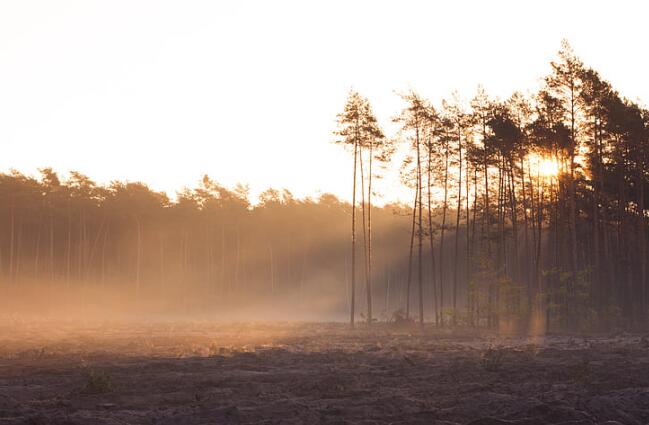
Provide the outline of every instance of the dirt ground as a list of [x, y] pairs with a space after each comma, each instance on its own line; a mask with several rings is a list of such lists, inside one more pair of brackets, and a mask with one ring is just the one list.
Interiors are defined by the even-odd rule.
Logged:
[[338, 424], [462, 424], [485, 425], [510, 424], [649, 424], [649, 341], [642, 336], [625, 334], [593, 337], [557, 336], [526, 338], [462, 332], [453, 334], [436, 330], [396, 329], [384, 324], [350, 331], [345, 324], [224, 324], [202, 322], [127, 324], [123, 323], [79, 324], [11, 320], [0, 323], [0, 424]]

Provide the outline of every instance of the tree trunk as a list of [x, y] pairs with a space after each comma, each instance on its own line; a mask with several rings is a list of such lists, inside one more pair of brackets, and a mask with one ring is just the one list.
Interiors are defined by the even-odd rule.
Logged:
[[419, 126], [416, 128], [417, 172], [417, 183], [418, 187], [417, 191], [419, 194], [418, 229], [418, 273], [419, 317], [420, 326], [423, 327], [424, 323], [423, 291], [423, 255], [422, 253], [423, 241], [422, 202], [422, 179], [421, 160]]
[[9, 270], [9, 275], [11, 283], [15, 283], [15, 248], [16, 244], [15, 217], [15, 199], [12, 199], [12, 202], [10, 214], [10, 235]]
[[54, 276], [55, 272], [54, 271], [55, 267], [54, 250], [54, 221], [53, 214], [50, 210], [50, 217], [49, 248], [49, 255], [50, 265], [49, 263], [50, 271], [50, 278], [52, 284], [54, 281]]
[[459, 275], [458, 277], [459, 253], [459, 230], [462, 205], [462, 143], [460, 125], [458, 122], [458, 195], [456, 216], [455, 231], [454, 265], [454, 276], [452, 294], [452, 305], [453, 307], [452, 322], [453, 327], [457, 324], [457, 299], [458, 283]]
[[431, 266], [431, 283], [433, 295], [433, 306], [432, 304], [436, 325], [439, 325], [439, 317], [440, 313], [438, 305], [438, 297], [436, 281], [436, 267], [434, 245], [434, 231], [432, 217], [432, 209], [431, 205], [432, 201], [431, 189], [432, 183], [431, 179], [432, 165], [432, 140], [429, 144], [428, 155], [427, 178], [427, 195], [429, 238], [430, 244]]
[[371, 288], [370, 290], [371, 283], [370, 279], [369, 250], [367, 223], [366, 218], [367, 214], [365, 198], [365, 184], [364, 165], [363, 150], [361, 145], [359, 163], [360, 167], [361, 193], [362, 229], [363, 227], [363, 252], [366, 287], [367, 315], [366, 319], [370, 324], [371, 316], [370, 318], [371, 304]]
[[646, 243], [645, 239], [644, 198], [644, 173], [641, 173], [639, 180], [639, 185], [638, 226], [638, 239], [639, 253], [638, 251], [640, 266], [640, 280], [639, 284], [640, 300], [640, 314], [639, 321], [644, 327], [646, 316]]
[[444, 189], [442, 213], [442, 220], [440, 236], [439, 256], [440, 292], [440, 326], [444, 327], [444, 267], [444, 240], [446, 224], [446, 220], [448, 205], [448, 188], [449, 166], [449, 149], [448, 142], [445, 142], [445, 164], [444, 185]]
[[39, 271], [40, 267], [40, 253], [41, 239], [42, 221], [41, 217], [39, 217], [36, 231], [37, 235], [35, 246], [34, 270], [34, 276], [37, 282], [40, 283], [39, 280], [40, 275]]
[[274, 269], [274, 265], [273, 250], [272, 243], [270, 243], [269, 246], [269, 252], [270, 272], [271, 293], [271, 295], [274, 294], [275, 290], [275, 285], [274, 276], [275, 274]]
[[67, 264], [66, 273], [66, 284], [69, 289], [70, 284], [71, 274], [71, 270], [72, 264], [71, 266], [72, 244], [72, 222], [71, 215], [70, 202], [68, 199], [68, 212], [67, 210], [68, 215], [67, 250], [66, 260]]
[[368, 322], [371, 326], [373, 320], [372, 311], [372, 227], [371, 223], [372, 211], [372, 174], [373, 152], [373, 143], [370, 143], [369, 154], [369, 165], [368, 188], [368, 245], [367, 249], [368, 261], [367, 289], [366, 294], [367, 298], [368, 318]]
[[417, 208], [419, 197], [419, 187], [417, 187], [415, 191], [415, 198], [413, 206], [410, 245], [409, 253], [408, 270], [406, 286], [406, 309], [405, 316], [407, 320], [410, 316], [410, 294], [411, 290], [412, 270], [412, 261], [413, 255], [414, 243], [416, 220], [416, 216]]
[[529, 223], [528, 210], [527, 193], [525, 175], [525, 165], [523, 157], [520, 158], [521, 176], [522, 206], [524, 225], [523, 231], [524, 233], [524, 260], [523, 262], [524, 266], [521, 271], [521, 276], [525, 279], [527, 295], [527, 312], [529, 317], [532, 307], [532, 281], [530, 278], [530, 265], [532, 257], [530, 250]]
[[140, 295], [141, 279], [141, 268], [142, 246], [142, 226], [140, 218], [136, 216], [135, 218], [137, 227], [137, 242], [136, 265], [136, 299], [140, 300], [139, 299]]
[[354, 328], [355, 311], [355, 297], [356, 275], [356, 216], [356, 181], [357, 175], [358, 141], [355, 139], [354, 146], [353, 182], [352, 199], [352, 208], [351, 239], [351, 267], [350, 310], [350, 324], [351, 328]]
[[471, 268], [471, 247], [470, 232], [471, 220], [470, 216], [471, 212], [470, 207], [470, 189], [469, 162], [467, 156], [465, 171], [466, 195], [466, 200], [465, 204], [466, 210], [466, 223], [465, 227], [466, 235], [466, 279], [467, 307], [468, 318], [472, 326], [473, 324], [473, 292], [471, 289], [471, 277], [472, 273]]

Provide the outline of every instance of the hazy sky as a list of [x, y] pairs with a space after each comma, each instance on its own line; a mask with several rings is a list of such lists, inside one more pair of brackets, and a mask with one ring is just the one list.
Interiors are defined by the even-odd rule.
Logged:
[[[14, 168], [29, 173], [48, 165], [60, 171], [78, 170], [103, 183], [115, 179], [139, 180], [171, 193], [185, 185], [195, 185], [204, 173], [225, 184], [250, 183], [254, 195], [268, 186], [287, 188], [299, 196], [330, 191], [347, 198], [351, 165], [345, 152], [331, 143], [336, 114], [342, 109], [349, 88], [355, 88], [370, 99], [379, 117], [386, 125], [402, 104], [394, 92], [412, 88], [436, 102], [456, 88], [466, 98], [482, 83], [490, 94], [506, 97], [514, 90], [535, 90], [565, 36], [579, 56], [628, 97], [649, 102], [649, 61], [646, 54], [649, 35], [649, 2], [641, 1], [325, 1], [277, 1], [1, 0], [0, 15], [0, 170]], [[401, 192], [394, 178], [387, 178], [381, 188], [391, 199]]]

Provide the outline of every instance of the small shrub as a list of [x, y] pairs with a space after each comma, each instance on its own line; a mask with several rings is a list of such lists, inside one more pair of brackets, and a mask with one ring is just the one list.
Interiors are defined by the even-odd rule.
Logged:
[[[366, 322], [368, 321], [367, 318], [367, 317], [364, 312], [361, 312], [360, 315], [362, 319]], [[375, 317], [373, 317], [371, 321], [373, 323], [377, 323], [378, 321], [379, 320]]]
[[647, 336], [642, 336], [639, 342], [640, 347], [645, 349], [649, 348], [649, 338], [648, 340]]
[[482, 368], [490, 372], [494, 372], [500, 370], [504, 362], [505, 351], [500, 349], [496, 349], [492, 347], [488, 347], [482, 354], [481, 361]]
[[574, 368], [572, 371], [573, 379], [576, 383], [584, 384], [588, 383], [591, 375], [591, 367], [589, 359], [582, 359]]
[[415, 321], [411, 318], [406, 318], [405, 314], [402, 309], [398, 309], [400, 310], [395, 311], [392, 315], [391, 323], [398, 326], [410, 327], [415, 325]]
[[109, 374], [104, 371], [93, 369], [88, 367], [84, 372], [85, 381], [85, 385], [82, 391], [89, 394], [98, 394], [107, 393], [113, 391], [113, 382], [112, 378]]
[[528, 344], [523, 348], [523, 352], [524, 352], [528, 360], [534, 360], [538, 355], [540, 351], [540, 349], [538, 345], [533, 343], [532, 344]]

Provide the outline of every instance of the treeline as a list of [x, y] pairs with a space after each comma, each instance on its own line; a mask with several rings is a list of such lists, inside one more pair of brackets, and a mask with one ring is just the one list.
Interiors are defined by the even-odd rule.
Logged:
[[[594, 70], [583, 64], [565, 41], [539, 91], [531, 95], [515, 93], [507, 100], [490, 98], [482, 87], [469, 102], [462, 102], [456, 95], [436, 106], [413, 92], [402, 95], [405, 107], [394, 120], [401, 127], [394, 138], [385, 138], [366, 98], [352, 92], [339, 119], [336, 141], [348, 147], [354, 157], [354, 194], [360, 186], [363, 196], [360, 202], [360, 227], [352, 222], [352, 251], [361, 253], [364, 286], [370, 290], [372, 283], [371, 229], [365, 207], [377, 151], [387, 157], [399, 145], [408, 152], [401, 168], [403, 180], [413, 190], [410, 243], [403, 247], [403, 256], [409, 259], [406, 273], [404, 315], [424, 323], [426, 313], [439, 326], [467, 325], [494, 328], [514, 324], [545, 329], [610, 329], [616, 327], [645, 327], [647, 323], [647, 202], [649, 147], [649, 110], [623, 97]], [[362, 244], [355, 241], [362, 232]]]
[[[18, 307], [13, 299], [6, 297], [23, 289], [36, 288], [31, 296], [52, 297], [52, 303], [77, 294], [89, 294], [86, 300], [91, 311], [93, 304], [113, 295], [132, 300], [130, 308], [161, 312], [176, 311], [185, 314], [195, 312], [224, 313], [260, 305], [259, 317], [273, 308], [284, 317], [298, 317], [305, 312], [328, 314], [328, 318], [339, 317], [349, 306], [349, 262], [347, 258], [348, 222], [352, 206], [327, 193], [316, 200], [297, 200], [289, 192], [270, 189], [261, 194], [258, 205], [251, 205], [246, 187], [226, 188], [205, 177], [197, 188], [184, 189], [174, 201], [140, 183], [113, 182], [109, 185], [99, 185], [80, 173], [73, 172], [64, 181], [51, 169], [45, 168], [35, 178], [15, 172], [0, 175], [0, 300], [6, 312]], [[406, 243], [407, 214], [399, 204], [375, 209], [376, 221], [383, 231], [377, 242], [387, 248], [380, 251], [377, 260], [384, 264], [394, 264], [395, 270], [382, 269], [383, 277], [390, 273], [395, 281], [398, 274], [400, 247]], [[393, 282], [391, 308], [397, 308], [397, 286]]]

